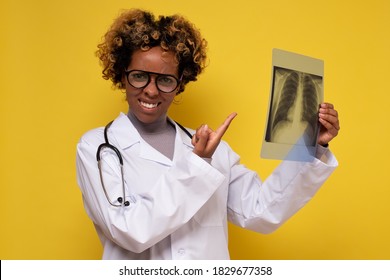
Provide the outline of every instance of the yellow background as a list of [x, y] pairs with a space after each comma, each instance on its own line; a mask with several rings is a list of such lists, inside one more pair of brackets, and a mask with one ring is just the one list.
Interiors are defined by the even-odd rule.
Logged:
[[264, 180], [280, 162], [259, 158], [270, 90], [272, 48], [279, 48], [325, 60], [325, 99], [335, 104], [341, 118], [341, 133], [330, 145], [341, 164], [312, 201], [275, 233], [263, 235], [247, 231], [230, 225], [230, 246], [232, 259], [390, 259], [390, 213], [389, 122], [390, 2], [386, 0], [356, 1], [269, 0], [237, 1], [168, 1], [152, 0], [114, 1], [72, 0], [64, 1], [42, 0], [29, 1], [1, 0], [0, 5], [0, 94], [1, 146], [0, 169], [0, 259], [100, 259], [102, 249], [93, 227], [84, 211], [75, 175], [75, 147], [80, 136], [89, 129], [104, 125], [123, 111], [128, 111], [122, 92], [112, 90], [110, 83], [101, 78], [101, 70], [94, 52], [101, 37], [121, 9], [133, 7], [145, 8], [157, 14], [181, 13], [195, 23], [209, 42], [209, 66], [196, 83], [188, 86], [179, 103], [171, 108], [170, 115], [186, 126], [195, 127], [204, 122], [215, 128], [232, 110], [239, 113], [224, 138], [241, 155], [243, 164], [257, 171]]

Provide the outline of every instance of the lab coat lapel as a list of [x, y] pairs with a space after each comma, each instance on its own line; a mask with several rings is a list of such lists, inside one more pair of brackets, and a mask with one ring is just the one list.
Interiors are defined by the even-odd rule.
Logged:
[[172, 166], [172, 161], [161, 153], [155, 149], [142, 139], [141, 138], [140, 147], [140, 152], [139, 156], [142, 158], [160, 163], [168, 166]]
[[[133, 150], [134, 152], [138, 152], [139, 157], [145, 159], [160, 163], [168, 166], [172, 166], [172, 161], [161, 153], [152, 147], [146, 142], [144, 141], [127, 116], [127, 115], [121, 113], [117, 119], [112, 123], [111, 129], [117, 142], [119, 146], [124, 152], [127, 150]], [[181, 129], [176, 126], [176, 131], [181, 131]], [[176, 142], [177, 140], [177, 134], [176, 136]], [[176, 143], [175, 148], [176, 150]]]
[[[147, 143], [141, 137], [140, 157], [160, 163], [168, 166], [172, 166], [173, 162], [168, 158], [161, 153], [156, 150]], [[184, 150], [194, 149], [191, 143], [191, 139], [172, 119], [168, 120], [175, 125], [176, 134], [175, 139], [175, 144], [173, 160], [177, 154], [184, 153]]]

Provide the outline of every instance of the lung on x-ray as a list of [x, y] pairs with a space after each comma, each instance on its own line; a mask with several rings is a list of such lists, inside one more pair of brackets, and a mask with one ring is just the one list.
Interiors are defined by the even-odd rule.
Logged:
[[319, 105], [323, 100], [323, 61], [305, 56], [276, 49], [273, 49], [273, 60], [271, 90], [265, 135], [262, 148], [261, 156], [265, 158], [304, 161], [311, 161], [315, 155], [316, 146], [319, 127], [318, 118], [318, 113]]

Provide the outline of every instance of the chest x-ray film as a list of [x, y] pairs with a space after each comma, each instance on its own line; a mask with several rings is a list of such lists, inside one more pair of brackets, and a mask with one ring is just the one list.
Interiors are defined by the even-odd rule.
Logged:
[[277, 49], [273, 49], [272, 64], [272, 72], [271, 87], [266, 128], [261, 151], [261, 157], [273, 159], [301, 161], [312, 161], [315, 155], [319, 129], [318, 114], [319, 106], [323, 100], [323, 82], [324, 64], [322, 60], [317, 59]]

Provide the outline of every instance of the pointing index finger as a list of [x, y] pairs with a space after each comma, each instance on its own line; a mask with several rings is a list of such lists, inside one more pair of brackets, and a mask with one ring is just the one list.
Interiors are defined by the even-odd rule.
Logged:
[[219, 128], [215, 131], [217, 135], [218, 135], [221, 139], [223, 135], [224, 135], [232, 121], [237, 115], [237, 114], [235, 111], [228, 116]]

